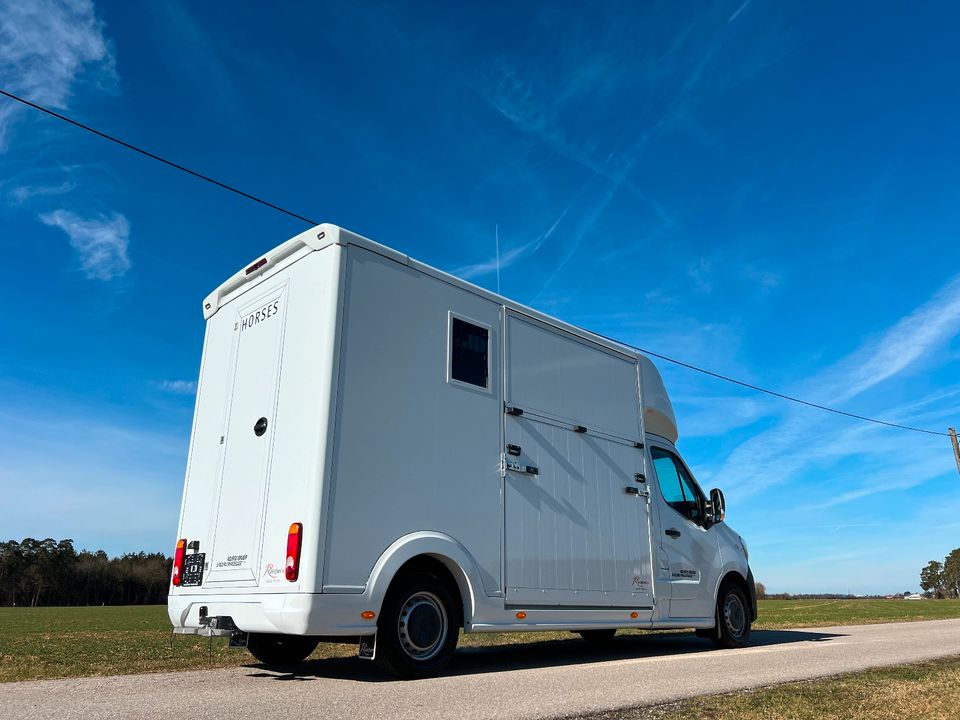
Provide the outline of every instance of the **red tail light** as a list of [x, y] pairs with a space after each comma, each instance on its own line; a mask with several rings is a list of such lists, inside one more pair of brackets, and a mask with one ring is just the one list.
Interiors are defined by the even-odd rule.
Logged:
[[300, 556], [302, 544], [302, 523], [291, 523], [288, 533], [287, 542], [285, 570], [285, 576], [288, 581], [297, 581], [299, 574], [299, 570]]
[[172, 584], [175, 586], [180, 586], [182, 581], [181, 575], [182, 571], [187, 541], [186, 539], [180, 539], [177, 543], [174, 558], [172, 574]]

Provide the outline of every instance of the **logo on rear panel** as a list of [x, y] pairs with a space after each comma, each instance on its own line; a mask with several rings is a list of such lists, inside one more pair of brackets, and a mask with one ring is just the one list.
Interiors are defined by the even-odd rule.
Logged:
[[276, 566], [272, 563], [267, 563], [265, 566], [264, 571], [261, 577], [267, 577], [272, 580], [278, 578], [284, 571], [284, 567]]
[[242, 332], [278, 314], [279, 314], [279, 298], [268, 302], [260, 308], [256, 309], [245, 316], [239, 321], [238, 328]]

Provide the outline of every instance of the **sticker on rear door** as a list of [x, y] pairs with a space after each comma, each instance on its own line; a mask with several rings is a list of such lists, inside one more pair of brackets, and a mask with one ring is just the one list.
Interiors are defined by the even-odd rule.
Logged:
[[261, 576], [264, 580], [264, 584], [271, 584], [279, 582], [281, 577], [284, 573], [284, 568], [271, 562], [265, 564], [263, 572]]
[[241, 318], [238, 323], [238, 328], [241, 333], [262, 322], [279, 314], [279, 297], [266, 303], [260, 307], [250, 312]]

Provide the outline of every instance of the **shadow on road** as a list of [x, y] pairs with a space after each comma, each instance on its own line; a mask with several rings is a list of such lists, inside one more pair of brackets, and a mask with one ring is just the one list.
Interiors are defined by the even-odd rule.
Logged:
[[[603, 647], [592, 647], [572, 634], [570, 639], [476, 647], [461, 647], [445, 675], [452, 676], [488, 673], [528, 668], [542, 668], [618, 660], [664, 657], [685, 654], [710, 654], [717, 651], [709, 640], [698, 638], [691, 633], [623, 633]], [[251, 670], [249, 677], [287, 681], [303, 681], [321, 678], [354, 680], [364, 682], [381, 682], [395, 680], [382, 672], [376, 664], [353, 657], [310, 660], [291, 668], [270, 668], [260, 665], [249, 666]], [[818, 632], [813, 630], [762, 630], [753, 632], [750, 648], [802, 642], [825, 642], [845, 635]]]

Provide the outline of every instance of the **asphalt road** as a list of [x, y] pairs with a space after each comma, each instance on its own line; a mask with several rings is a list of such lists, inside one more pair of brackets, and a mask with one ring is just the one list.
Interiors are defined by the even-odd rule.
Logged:
[[755, 632], [753, 646], [739, 650], [714, 650], [708, 642], [688, 635], [619, 636], [605, 653], [596, 652], [577, 640], [461, 650], [449, 675], [437, 679], [403, 682], [386, 679], [374, 664], [351, 658], [314, 661], [302, 665], [296, 674], [268, 671], [257, 665], [221, 670], [0, 684], [0, 718], [84, 718], [201, 718], [205, 720], [317, 718], [410, 719], [549, 718], [591, 714], [612, 709], [664, 703], [696, 695], [711, 694], [960, 654], [960, 620], [911, 623]]

